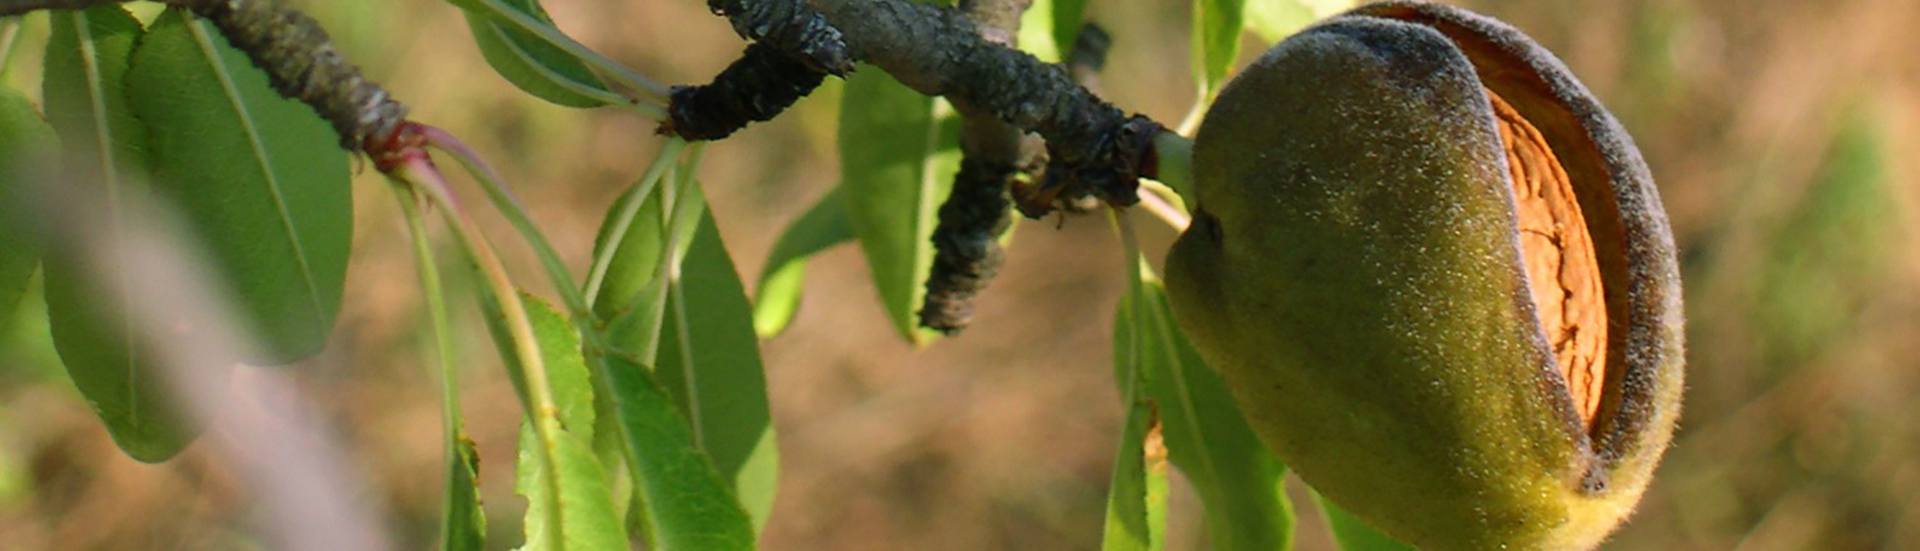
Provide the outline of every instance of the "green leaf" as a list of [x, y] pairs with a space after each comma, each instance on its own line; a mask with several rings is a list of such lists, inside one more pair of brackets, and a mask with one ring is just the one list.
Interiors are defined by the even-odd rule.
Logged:
[[849, 219], [860, 242], [883, 306], [900, 334], [917, 343], [930, 341], [936, 333], [919, 328], [916, 313], [921, 303], [934, 252], [930, 240], [937, 221], [937, 208], [950, 191], [960, 158], [957, 143], [959, 119], [944, 102], [909, 89], [881, 70], [856, 71], [846, 82], [838, 137], [841, 153], [843, 194]]
[[1320, 506], [1331, 530], [1342, 551], [1418, 551], [1416, 548], [1398, 541], [1376, 530], [1324, 498], [1316, 494], [1316, 501]]
[[34, 224], [7, 223], [25, 218], [30, 180], [36, 170], [51, 165], [59, 146], [58, 136], [25, 96], [8, 87], [0, 86], [0, 320], [9, 319], [39, 262], [42, 238]]
[[[640, 206], [609, 263], [598, 301], [594, 305], [596, 316], [606, 325], [609, 346], [651, 363], [657, 354], [667, 305], [670, 278], [663, 278], [662, 264], [671, 249], [675, 266], [683, 258], [704, 212], [704, 198], [690, 180], [681, 179], [677, 184], [657, 186]], [[629, 198], [623, 195], [610, 210], [602, 227], [596, 249], [606, 248], [619, 206]], [[671, 205], [672, 213], [663, 215], [662, 207], [669, 189], [683, 189], [687, 191]], [[674, 236], [673, 248], [665, 247], [669, 235]]]
[[74, 181], [112, 187], [128, 182], [127, 173], [143, 168], [147, 141], [144, 127], [134, 115], [127, 93], [126, 75], [134, 46], [143, 33], [140, 23], [118, 5], [102, 5], [82, 11], [53, 11], [49, 19], [53, 29], [46, 48], [43, 94], [47, 119], [62, 139], [64, 163]]
[[[1193, 485], [1203, 505], [1213, 548], [1222, 551], [1263, 551], [1291, 548], [1294, 518], [1283, 488], [1284, 464], [1260, 442], [1236, 405], [1225, 383], [1208, 367], [1174, 322], [1163, 284], [1151, 279], [1140, 284], [1147, 308], [1138, 308], [1133, 296], [1124, 297], [1115, 322], [1115, 358], [1137, 354], [1147, 378], [1147, 393], [1159, 407], [1164, 439], [1171, 460]], [[1134, 339], [1132, 323], [1137, 325], [1142, 338]]]
[[1217, 90], [1238, 57], [1246, 0], [1197, 0], [1194, 4], [1193, 28], [1192, 32], [1193, 64], [1196, 81], [1201, 82], [1201, 88], [1209, 98]]
[[1120, 448], [1116, 457], [1106, 512], [1102, 551], [1146, 551], [1165, 549], [1165, 519], [1167, 482], [1163, 454], [1158, 461], [1148, 455], [1159, 439], [1155, 407], [1149, 400], [1140, 400], [1131, 402], [1120, 439]]
[[[64, 164], [74, 181], [104, 187], [110, 203], [87, 212], [99, 218], [73, 222], [105, 228], [110, 237], [122, 231], [120, 211], [130, 203], [147, 198], [134, 170], [141, 165], [147, 136], [127, 101], [125, 79], [134, 46], [143, 33], [140, 23], [118, 6], [104, 5], [81, 11], [52, 13], [43, 84], [48, 120], [62, 140]], [[125, 320], [127, 297], [100, 290], [130, 285], [100, 286], [74, 255], [55, 249], [45, 258], [44, 275], [49, 327], [54, 344], [73, 382], [123, 451], [139, 461], [156, 462], [171, 458], [203, 429], [174, 405], [157, 366], [149, 364], [135, 342], [142, 332]], [[131, 278], [135, 274], [115, 273], [104, 277]]]
[[125, 82], [136, 114], [147, 125], [154, 190], [177, 204], [217, 266], [265, 347], [248, 361], [270, 365], [293, 362], [315, 354], [325, 346], [339, 309], [352, 235], [352, 204], [349, 161], [330, 126], [304, 105], [275, 94], [265, 74], [227, 43], [210, 24], [190, 18], [184, 8], [171, 8], [156, 21], [136, 51]]
[[1056, 15], [1054, 4], [1060, 0], [1034, 0], [1022, 16], [1018, 36], [1018, 45], [1021, 50], [1029, 53], [1044, 62], [1057, 63], [1063, 60], [1065, 50], [1072, 45], [1056, 43], [1055, 25], [1053, 19]]
[[480, 551], [485, 548], [486, 517], [482, 509], [478, 492], [479, 458], [473, 442], [463, 436], [457, 436], [447, 458], [448, 480], [448, 494], [442, 538], [444, 551]]
[[[581, 352], [580, 340], [571, 323], [556, 308], [533, 296], [523, 293], [521, 298], [534, 333], [557, 413], [536, 412], [522, 428], [519, 459], [516, 464], [516, 490], [530, 500], [525, 519], [526, 550], [549, 550], [554, 510], [558, 506], [562, 535], [569, 549], [625, 549], [626, 535], [609, 488], [607, 472], [591, 447], [595, 415], [592, 378]], [[544, 446], [532, 426], [534, 422], [550, 423], [548, 432], [554, 437], [551, 446], [561, 496], [551, 496], [546, 464], [538, 455]], [[503, 357], [510, 364], [517, 364], [510, 340], [499, 339]], [[526, 374], [525, 366], [518, 366], [517, 373]]]
[[1074, 49], [1080, 31], [1085, 25], [1085, 13], [1087, 0], [1052, 0], [1050, 15], [1051, 32], [1054, 43], [1063, 57]]
[[[558, 105], [583, 108], [597, 107], [621, 101], [580, 59], [532, 34], [499, 20], [492, 9], [480, 0], [448, 0], [464, 11], [475, 41], [488, 63], [504, 78], [525, 92]], [[527, 15], [549, 27], [553, 27], [553, 20], [536, 0], [498, 0], [504, 7]]]
[[718, 474], [734, 482], [734, 488], [758, 528], [763, 526], [772, 506], [778, 464], [767, 398], [764, 368], [752, 322], [752, 311], [735, 268], [723, 244], [710, 212], [706, 214], [698, 227], [670, 291], [655, 379], [672, 394], [680, 410], [690, 418], [695, 445], [708, 454]]
[[552, 507], [560, 507], [561, 537], [567, 550], [619, 550], [628, 548], [624, 526], [616, 511], [606, 470], [595, 455], [589, 438], [576, 431], [560, 427], [556, 418], [548, 417], [539, 422], [548, 422], [555, 439], [552, 450], [558, 471], [561, 495], [555, 500], [543, 478], [547, 476], [544, 463], [536, 456], [542, 445], [530, 423], [523, 423], [517, 465], [516, 491], [528, 499], [524, 530], [526, 542], [520, 549], [526, 551], [560, 551], [552, 546]]
[[614, 394], [621, 426], [628, 443], [628, 465], [644, 507], [635, 510], [643, 515], [650, 539], [648, 549], [663, 551], [741, 551], [754, 549], [755, 532], [751, 518], [741, 507], [726, 482], [695, 444], [689, 423], [673, 404], [672, 399], [653, 379], [651, 370], [630, 358], [616, 353], [601, 358], [601, 367]]
[[1256, 33], [1260, 38], [1269, 43], [1277, 42], [1315, 21], [1351, 8], [1357, 3], [1353, 0], [1246, 0], [1245, 17], [1246, 27]]
[[817, 203], [786, 229], [776, 242], [760, 277], [754, 302], [754, 323], [756, 334], [763, 338], [770, 338], [782, 333], [798, 310], [804, 280], [805, 260], [817, 253], [854, 239], [854, 235], [839, 188], [835, 188], [822, 197]]

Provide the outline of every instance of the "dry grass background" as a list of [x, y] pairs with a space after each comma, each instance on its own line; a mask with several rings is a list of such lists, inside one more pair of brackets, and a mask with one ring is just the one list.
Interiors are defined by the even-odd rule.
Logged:
[[[1691, 383], [1682, 433], [1639, 515], [1607, 549], [1920, 550], [1920, 284], [1914, 236], [1920, 177], [1920, 0], [1623, 0], [1618, 2], [1477, 0], [1465, 4], [1516, 23], [1563, 57], [1627, 125], [1644, 150], [1662, 189], [1682, 250], [1688, 303]], [[974, 330], [918, 351], [892, 336], [856, 247], [835, 248], [810, 264], [804, 306], [789, 333], [763, 343], [783, 471], [766, 549], [1096, 549], [1119, 408], [1109, 365], [1108, 324], [1123, 281], [1117, 244], [1100, 216], [1021, 225], [1004, 274], [984, 297]], [[0, 550], [251, 549], [254, 503], [220, 459], [197, 445], [168, 465], [139, 465], [118, 453], [57, 367], [31, 300], [0, 340]], [[535, 216], [576, 268], [583, 265], [602, 211], [659, 146], [648, 122], [626, 114], [556, 108], [514, 91], [484, 66], [456, 9], [436, 0], [304, 2], [357, 62], [415, 108], [415, 116], [467, 138], [519, 187]], [[381, 180], [367, 173], [357, 179], [356, 247], [340, 329], [326, 355], [288, 370], [321, 405], [364, 474], [362, 495], [406, 548], [431, 548], [441, 483], [436, 382], [421, 360], [418, 308], [403, 228]], [[750, 282], [781, 229], [835, 182], [835, 91], [831, 86], [781, 119], [711, 146], [701, 176], [729, 248]], [[705, 81], [742, 47], [725, 24], [696, 0], [546, 0], [558, 22], [585, 43], [664, 82]], [[1117, 37], [1105, 95], [1122, 107], [1174, 122], [1189, 103], [1185, 1], [1094, 0], [1090, 14]], [[482, 479], [496, 549], [516, 545], [519, 501], [510, 490], [517, 407], [484, 335], [466, 311], [463, 401], [483, 456]], [[1205, 548], [1191, 493], [1175, 491], [1174, 549]], [[30, 31], [25, 61], [5, 81], [32, 90], [38, 31]], [[1301, 550], [1330, 549], [1308, 506], [1302, 513]], [[1155, 226], [1147, 245], [1163, 248], [1172, 235]], [[539, 281], [523, 255], [524, 281]]]

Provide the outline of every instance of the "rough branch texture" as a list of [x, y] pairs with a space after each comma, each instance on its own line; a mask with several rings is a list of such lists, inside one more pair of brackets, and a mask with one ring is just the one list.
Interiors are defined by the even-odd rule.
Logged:
[[[960, 147], [964, 156], [949, 196], [939, 210], [939, 223], [931, 237], [936, 252], [926, 284], [926, 293], [919, 313], [921, 326], [951, 334], [957, 333], [971, 322], [974, 297], [985, 288], [1004, 262], [1004, 252], [998, 240], [1011, 226], [1008, 191], [1014, 180], [1025, 173], [1039, 146], [1022, 131], [967, 102], [954, 102], [963, 119]], [[1031, 0], [962, 0], [959, 9], [975, 22], [987, 40], [1015, 47], [1022, 13], [1031, 5]]]
[[823, 83], [825, 74], [790, 56], [765, 42], [749, 45], [741, 57], [716, 76], [711, 84], [696, 86], [676, 86], [671, 93], [667, 121], [662, 122], [659, 132], [689, 140], [715, 140], [724, 138], [750, 123], [770, 120]]
[[[365, 153], [379, 160], [384, 152], [396, 149], [403, 142], [407, 109], [342, 58], [319, 23], [276, 0], [160, 0], [167, 4], [185, 7], [214, 24], [233, 46], [247, 54], [256, 66], [267, 72], [275, 89], [283, 96], [300, 100], [310, 106], [340, 134], [344, 149]], [[120, 3], [127, 0], [0, 0], [0, 16], [16, 15], [44, 9], [76, 10], [102, 4]]]
[[840, 31], [832, 26], [819, 14], [806, 8], [803, 0], [708, 0], [710, 10], [727, 17], [739, 36], [754, 41], [767, 43], [784, 52], [819, 72], [843, 76], [853, 69], [853, 59], [849, 56]]
[[383, 88], [362, 76], [357, 67], [345, 61], [317, 22], [276, 0], [170, 0], [173, 4], [184, 5], [213, 23], [236, 48], [248, 54], [253, 63], [269, 75], [271, 83], [281, 95], [305, 102], [332, 124], [341, 137], [343, 147], [375, 156], [391, 148], [406, 119], [407, 108], [391, 98]]
[[1047, 140], [1054, 164], [1065, 169], [1059, 185], [1074, 189], [1043, 189], [1042, 197], [1073, 197], [1077, 188], [1117, 203], [1133, 204], [1141, 164], [1148, 151], [1147, 142], [1158, 125], [1140, 117], [1128, 117], [1072, 81], [1064, 69], [983, 38], [973, 23], [957, 11], [897, 0], [812, 0], [810, 4], [841, 30], [854, 57], [880, 67], [911, 88], [930, 95], [944, 95], [958, 104], [970, 105], [1022, 129], [1038, 133]]

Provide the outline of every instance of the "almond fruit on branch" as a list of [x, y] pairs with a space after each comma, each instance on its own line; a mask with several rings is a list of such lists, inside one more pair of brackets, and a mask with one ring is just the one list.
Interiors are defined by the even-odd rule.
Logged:
[[1324, 496], [1396, 538], [1429, 550], [1593, 549], [1632, 512], [1669, 442], [1677, 419], [1683, 382], [1682, 296], [1671, 233], [1649, 171], [1624, 130], [1562, 63], [1519, 31], [1497, 20], [1441, 4], [1395, 1], [1368, 5], [1308, 28], [1271, 49], [1227, 86], [1207, 114], [1192, 147], [1194, 221], [1169, 252], [1167, 280], [1176, 316], [1209, 363], [1219, 370], [1262, 439]]

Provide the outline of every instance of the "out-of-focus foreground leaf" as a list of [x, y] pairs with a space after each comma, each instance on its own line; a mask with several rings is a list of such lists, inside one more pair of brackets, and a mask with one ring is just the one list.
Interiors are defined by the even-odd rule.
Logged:
[[[117, 5], [104, 5], [81, 11], [53, 13], [50, 19], [53, 30], [47, 46], [43, 89], [48, 121], [60, 135], [67, 177], [78, 185], [101, 186], [109, 203], [88, 211], [96, 217], [64, 223], [96, 225], [111, 237], [123, 231], [120, 211], [131, 203], [149, 198], [137, 172], [143, 163], [146, 135], [127, 100], [126, 78], [134, 47], [144, 32], [139, 22]], [[136, 351], [139, 331], [125, 320], [127, 297], [100, 291], [127, 285], [97, 285], [96, 277], [131, 278], [134, 274], [89, 274], [78, 256], [56, 248], [44, 260], [44, 275], [49, 324], [54, 344], [72, 380], [123, 451], [137, 460], [155, 462], [169, 459], [202, 430], [173, 405], [158, 368]]]
[[0, 320], [11, 316], [39, 261], [41, 236], [33, 223], [17, 223], [31, 214], [17, 210], [27, 208], [30, 178], [49, 174], [43, 171], [56, 159], [59, 143], [55, 132], [24, 95], [8, 87], [0, 86]]

